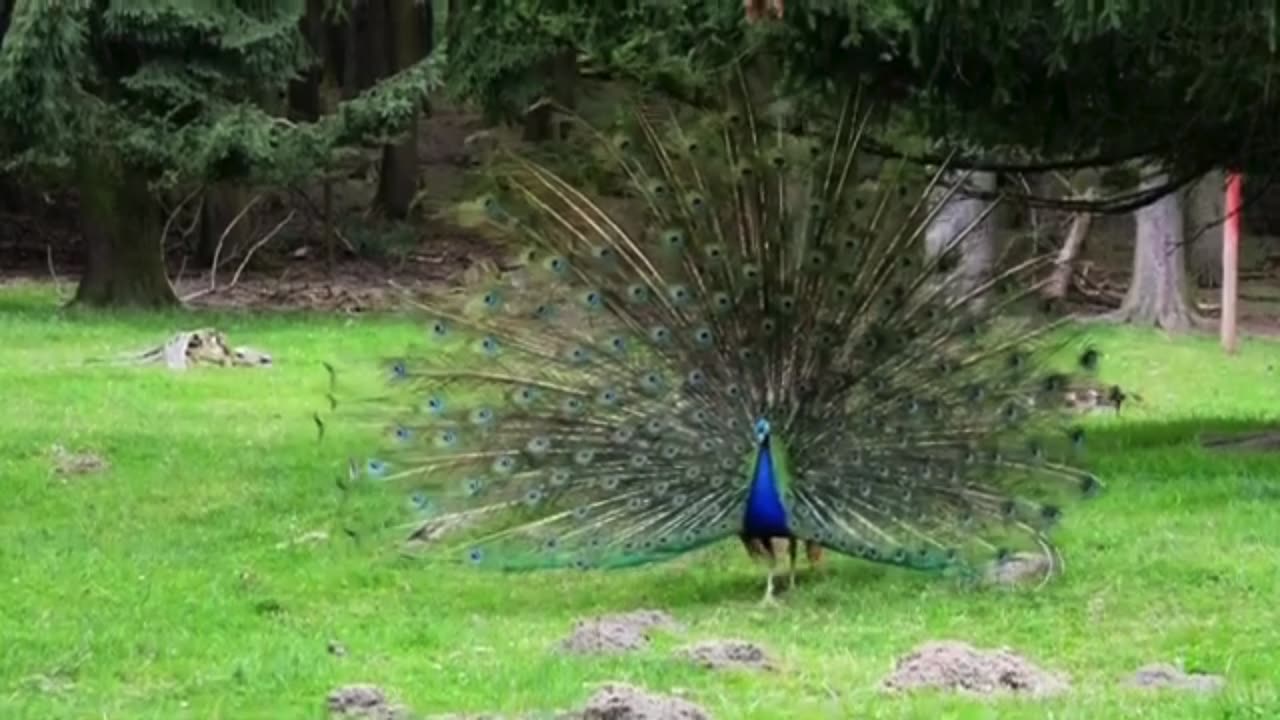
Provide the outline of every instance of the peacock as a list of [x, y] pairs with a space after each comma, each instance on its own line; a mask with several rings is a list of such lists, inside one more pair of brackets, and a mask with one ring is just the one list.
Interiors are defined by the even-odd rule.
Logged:
[[878, 113], [855, 91], [824, 114], [756, 91], [740, 71], [726, 85], [725, 100], [711, 109], [641, 100], [600, 126], [564, 111], [574, 130], [551, 157], [510, 149], [495, 153], [485, 194], [461, 207], [458, 221], [490, 230], [514, 251], [510, 263], [440, 294], [411, 300], [424, 317], [421, 345], [385, 361], [383, 386], [369, 396], [333, 401], [379, 428], [377, 451], [352, 462], [353, 478], [404, 497], [416, 538], [430, 537], [429, 553], [471, 566], [516, 571], [548, 568], [611, 569], [661, 562], [734, 538], [768, 566], [763, 602], [773, 603], [780, 568], [774, 540], [789, 551], [792, 584], [800, 545], [814, 563], [825, 552], [917, 570], [971, 573], [1020, 552], [1043, 555], [1055, 569], [1062, 558], [1048, 536], [1070, 502], [1099, 492], [1101, 483], [1079, 460], [1084, 433], [1064, 416], [1060, 396], [1075, 376], [1094, 372], [1100, 356], [1036, 298], [1049, 257], [1005, 255], [994, 272], [975, 280], [958, 261], [976, 220], [926, 251], [921, 242], [940, 208], [963, 188], [963, 173], [945, 164], [923, 166], [867, 150]]

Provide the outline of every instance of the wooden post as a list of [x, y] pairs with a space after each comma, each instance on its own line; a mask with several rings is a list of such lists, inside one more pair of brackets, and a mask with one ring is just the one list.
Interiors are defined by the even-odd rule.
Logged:
[[1228, 172], [1226, 183], [1225, 214], [1223, 236], [1220, 336], [1222, 346], [1227, 354], [1235, 354], [1238, 349], [1237, 316], [1238, 282], [1238, 261], [1241, 199], [1241, 181], [1240, 174], [1236, 172]]

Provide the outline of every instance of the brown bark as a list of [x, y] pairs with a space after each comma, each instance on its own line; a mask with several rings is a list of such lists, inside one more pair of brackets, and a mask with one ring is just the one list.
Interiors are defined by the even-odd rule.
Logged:
[[[1184, 222], [1181, 193], [1169, 194], [1135, 212], [1136, 236], [1132, 277], [1129, 288], [1120, 308], [1110, 315], [1110, 319], [1121, 322], [1155, 326], [1171, 332], [1186, 331], [1201, 325], [1205, 322], [1196, 314], [1190, 301], [1189, 285], [1185, 269]], [[1167, 182], [1167, 175], [1153, 172], [1151, 177], [1144, 181], [1144, 189], [1160, 186]]]
[[[542, 62], [543, 70], [550, 78], [551, 89], [549, 95], [557, 103], [568, 108], [574, 108], [576, 104], [578, 69], [576, 50], [567, 47]], [[523, 137], [526, 141], [539, 142], [551, 139], [557, 132], [553, 126], [554, 116], [553, 108], [545, 103], [525, 114], [523, 125]]]
[[[965, 294], [990, 279], [996, 257], [995, 220], [990, 211], [990, 201], [965, 195], [963, 188], [947, 196], [951, 184], [965, 178], [963, 174], [954, 174], [940, 183], [930, 201], [935, 205], [946, 200], [945, 206], [937, 212], [925, 233], [926, 254], [930, 257], [949, 252], [959, 252], [959, 264], [947, 290], [957, 296]], [[974, 172], [967, 175], [966, 187], [984, 191], [995, 190], [997, 177], [992, 173]]]
[[[1073, 217], [1066, 237], [1055, 261], [1055, 267], [1044, 291], [1045, 296], [1052, 299], [1064, 299], [1069, 290], [1074, 269], [1074, 263], [1082, 249], [1092, 227], [1093, 215], [1089, 213], [1077, 213]], [[1093, 198], [1094, 193], [1090, 190], [1085, 193], [1083, 199], [1087, 201]]]
[[[238, 223], [234, 221], [246, 203], [245, 192], [238, 186], [226, 183], [208, 186], [201, 209], [196, 258], [198, 263], [208, 266], [217, 254], [224, 261], [233, 255], [236, 250], [243, 247], [247, 238], [249, 226], [242, 217]], [[221, 241], [222, 246], [220, 254], [217, 247]]]
[[1201, 288], [1220, 287], [1222, 276], [1222, 257], [1223, 223], [1225, 212], [1225, 174], [1221, 171], [1210, 171], [1187, 190], [1185, 211], [1188, 254], [1187, 260], [1191, 276]]
[[314, 56], [312, 63], [301, 77], [290, 82], [289, 87], [289, 104], [291, 112], [297, 119], [312, 122], [318, 119], [322, 113], [321, 88], [325, 75], [325, 69], [328, 62], [328, 35], [324, 16], [325, 0], [307, 0], [305, 13], [300, 22], [300, 28]]
[[94, 306], [157, 308], [176, 305], [179, 301], [168, 279], [164, 261], [159, 208], [147, 185], [145, 175], [134, 169], [121, 166], [110, 157], [93, 157], [82, 160], [78, 173], [82, 233], [86, 249], [85, 267], [73, 303]]
[[[389, 218], [405, 219], [417, 191], [418, 171], [418, 121], [416, 117], [406, 129], [401, 141], [383, 146], [381, 170], [377, 198], [379, 204]], [[429, 49], [428, 25], [425, 21], [424, 8], [413, 0], [382, 0], [387, 3], [380, 11], [372, 14], [384, 20], [386, 59], [390, 74], [408, 67], [425, 57]], [[431, 12], [430, 2], [426, 4], [425, 12]], [[379, 0], [372, 0], [370, 6], [379, 4]]]

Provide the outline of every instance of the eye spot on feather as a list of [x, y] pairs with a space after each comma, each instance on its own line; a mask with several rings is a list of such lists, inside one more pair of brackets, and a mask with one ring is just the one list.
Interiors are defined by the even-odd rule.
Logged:
[[620, 480], [616, 477], [608, 477], [601, 484], [602, 488], [607, 491], [612, 491], [617, 490], [620, 484]]
[[479, 565], [485, 560], [485, 554], [483, 550], [479, 548], [473, 548], [468, 551], [467, 557], [469, 562], [474, 565]]
[[796, 299], [791, 296], [784, 296], [779, 298], [778, 305], [779, 309], [784, 313], [789, 314], [795, 310], [796, 306]]
[[485, 336], [480, 342], [479, 348], [483, 354], [490, 357], [497, 356], [500, 351], [500, 347], [498, 341], [491, 336]]
[[768, 154], [768, 162], [774, 169], [783, 169], [786, 165], [786, 158], [780, 151], [775, 151]]
[[515, 458], [509, 455], [505, 455], [498, 458], [493, 462], [492, 467], [495, 472], [506, 475], [512, 473], [516, 468], [517, 464]]
[[562, 487], [568, 484], [572, 476], [571, 472], [565, 468], [556, 468], [550, 473], [549, 480], [552, 486], [557, 487]]
[[666, 197], [669, 189], [665, 183], [661, 181], [653, 181], [648, 185], [649, 192], [653, 194], [655, 197], [662, 198]]
[[571, 397], [565, 399], [562, 403], [562, 408], [567, 415], [577, 415], [585, 410], [585, 403], [580, 399], [575, 397]]
[[440, 319], [436, 319], [431, 324], [430, 331], [433, 336], [437, 338], [441, 338], [446, 337], [449, 333], [450, 328], [448, 323], [444, 320]]
[[761, 329], [764, 336], [771, 336], [776, 332], [778, 325], [776, 320], [772, 318], [766, 318], [762, 320]]
[[407, 367], [403, 361], [397, 361], [391, 366], [393, 379], [402, 379], [407, 377]]
[[530, 386], [526, 386], [517, 389], [512, 395], [513, 399], [518, 405], [525, 406], [529, 405], [539, 397], [539, 391], [535, 388]]
[[1087, 371], [1093, 371], [1097, 369], [1100, 359], [1100, 353], [1096, 349], [1090, 348], [1082, 353], [1079, 359], [1079, 364], [1081, 368]]
[[663, 326], [655, 326], [649, 330], [649, 336], [652, 342], [659, 345], [665, 345], [670, 339], [671, 333], [669, 329]]
[[1084, 446], [1086, 436], [1083, 428], [1077, 427], [1073, 427], [1068, 432], [1068, 437], [1074, 449], [1078, 449]]
[[567, 260], [561, 256], [552, 256], [545, 261], [545, 268], [555, 275], [563, 275], [568, 269], [569, 265]]
[[1097, 478], [1092, 475], [1084, 475], [1080, 481], [1080, 490], [1083, 495], [1087, 497], [1093, 496], [1102, 488]]
[[699, 193], [690, 193], [687, 197], [687, 201], [688, 205], [693, 211], [697, 212], [701, 211], [705, 208], [706, 204], [705, 198]]
[[646, 303], [649, 298], [649, 291], [646, 286], [638, 284], [632, 284], [626, 289], [628, 301], [634, 304]]
[[753, 348], [745, 347], [740, 349], [738, 353], [741, 360], [747, 363], [754, 363], [758, 357], [758, 353]]
[[742, 276], [745, 281], [749, 283], [753, 283], [760, 279], [761, 272], [759, 266], [750, 263], [742, 265]]
[[718, 244], [711, 244], [705, 247], [704, 252], [705, 257], [710, 261], [717, 262], [723, 259], [724, 255], [724, 250], [722, 246]]
[[696, 480], [702, 477], [703, 473], [703, 469], [699, 466], [688, 466], [683, 473], [684, 478], [688, 480]]
[[667, 423], [664, 419], [658, 418], [651, 418], [645, 422], [645, 432], [651, 436], [658, 436], [662, 434], [667, 427]]
[[694, 339], [697, 344], [704, 347], [708, 346], [712, 343], [713, 337], [711, 330], [705, 327], [701, 327], [694, 331]]
[[552, 537], [544, 540], [542, 547], [545, 552], [554, 552], [559, 546], [558, 538]]
[[482, 304], [487, 308], [492, 310], [500, 307], [502, 303], [502, 299], [501, 294], [496, 291], [488, 291], [482, 295]]
[[531, 454], [538, 456], [544, 455], [551, 449], [551, 440], [545, 436], [537, 436], [529, 440], [526, 446], [526, 450]]
[[553, 305], [544, 303], [537, 306], [533, 313], [533, 318], [540, 320], [547, 320], [553, 318], [555, 315], [555, 306]]
[[597, 399], [598, 403], [604, 406], [609, 407], [616, 405], [619, 401], [619, 394], [616, 390], [607, 388], [597, 393]]
[[371, 477], [382, 477], [386, 475], [388, 470], [388, 465], [386, 462], [376, 459], [369, 459], [366, 464], [366, 472]]
[[412, 438], [412, 432], [406, 427], [400, 426], [395, 429], [395, 435], [396, 439], [402, 442], [407, 441]]
[[667, 383], [664, 383], [661, 375], [650, 370], [650, 372], [644, 374], [640, 379], [640, 387], [643, 391], [652, 395], [662, 392]]
[[464, 492], [469, 496], [473, 497], [479, 494], [483, 488], [483, 484], [481, 480], [474, 478], [470, 478], [464, 482]]
[[809, 270], [814, 271], [824, 270], [828, 266], [829, 262], [825, 254], [819, 251], [811, 251], [807, 257], [806, 263]]
[[725, 391], [726, 394], [729, 398], [736, 399], [742, 396], [742, 388], [737, 383], [726, 386]]
[[715, 441], [710, 438], [704, 438], [699, 443], [699, 448], [701, 452], [706, 453], [712, 452], [715, 448], [716, 444]]
[[416, 491], [410, 495], [410, 505], [416, 510], [420, 512], [425, 512], [430, 510], [432, 504], [428, 496], [423, 491]]
[[615, 443], [624, 444], [629, 442], [633, 439], [635, 432], [630, 426], [623, 425], [615, 429], [611, 436]]
[[584, 364], [590, 360], [590, 351], [586, 348], [581, 346], [577, 346], [569, 349], [566, 353], [566, 360], [572, 364]]
[[663, 232], [661, 239], [663, 246], [669, 250], [682, 250], [686, 243], [685, 235], [681, 230], [675, 229], [670, 229]]
[[533, 506], [540, 504], [545, 497], [545, 493], [540, 489], [535, 488], [528, 491], [523, 498], [526, 505]]
[[588, 290], [583, 293], [580, 298], [582, 304], [585, 309], [592, 311], [600, 309], [603, 305], [603, 297], [600, 292], [593, 290]]
[[1046, 522], [1051, 523], [1055, 523], [1061, 519], [1062, 515], [1062, 510], [1055, 505], [1047, 504], [1040, 507], [1040, 514], [1042, 519]]
[[626, 352], [627, 348], [627, 343], [625, 338], [621, 336], [613, 336], [608, 341], [608, 346], [613, 353], [620, 355]]
[[577, 520], [581, 521], [586, 519], [590, 515], [588, 508], [585, 506], [578, 506], [572, 511], [573, 517]]
[[677, 284], [670, 287], [668, 291], [668, 295], [673, 304], [677, 306], [682, 306], [688, 303], [692, 296], [691, 292], [686, 286]]
[[633, 497], [628, 499], [626, 505], [629, 510], [636, 511], [644, 508], [646, 504], [645, 499], [638, 497]]
[[701, 369], [694, 369], [689, 372], [686, 377], [687, 384], [692, 388], [701, 388], [706, 382], [706, 375]]
[[590, 465], [595, 456], [595, 451], [590, 449], [581, 449], [576, 451], [575, 452], [573, 458], [575, 463], [579, 465]]
[[594, 260], [600, 263], [606, 263], [612, 261], [615, 256], [613, 249], [605, 246], [596, 246], [591, 249], [591, 254]]
[[487, 407], [473, 409], [470, 416], [471, 422], [476, 425], [483, 426], [487, 425], [493, 422], [495, 415], [493, 410]]
[[1020, 351], [1015, 351], [1009, 354], [1007, 361], [1008, 369], [1015, 371], [1022, 370], [1025, 366], [1027, 361], [1026, 354]]

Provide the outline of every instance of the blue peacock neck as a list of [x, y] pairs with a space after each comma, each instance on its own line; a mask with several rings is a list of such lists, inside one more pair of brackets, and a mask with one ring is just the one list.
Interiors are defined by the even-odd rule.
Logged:
[[789, 537], [790, 533], [786, 509], [782, 499], [770, 444], [770, 428], [767, 420], [759, 419], [756, 424], [757, 448], [752, 478], [747, 498], [743, 524], [743, 535], [758, 538]]

